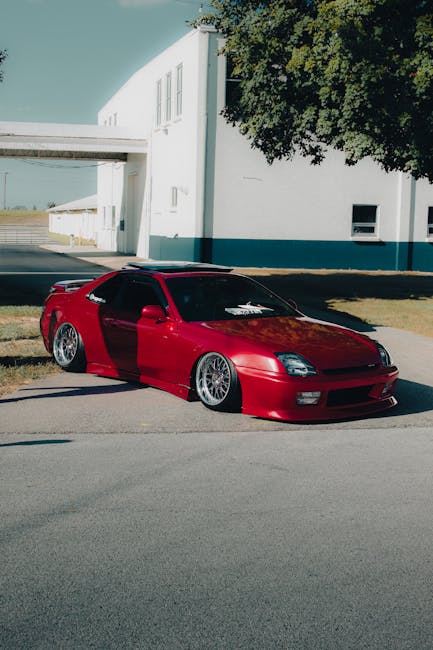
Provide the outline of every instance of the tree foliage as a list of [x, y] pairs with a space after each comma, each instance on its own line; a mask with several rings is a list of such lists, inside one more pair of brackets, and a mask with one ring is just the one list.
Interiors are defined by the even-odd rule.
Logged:
[[7, 56], [7, 50], [0, 50], [0, 82], [3, 81], [3, 72], [1, 69], [1, 67], [5, 60]]
[[224, 52], [233, 58], [235, 74], [240, 78], [241, 96], [237, 103], [225, 109], [226, 118], [251, 140], [252, 145], [262, 151], [269, 162], [283, 158], [290, 159], [297, 150], [316, 164], [322, 162], [328, 146], [344, 152], [349, 165], [369, 155], [388, 171], [401, 170], [433, 181], [433, 0], [212, 0], [215, 15], [210, 19], [226, 37]]

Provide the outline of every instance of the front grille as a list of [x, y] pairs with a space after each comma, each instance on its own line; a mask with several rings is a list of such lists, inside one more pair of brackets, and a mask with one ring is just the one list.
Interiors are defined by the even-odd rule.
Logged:
[[374, 364], [370, 364], [361, 366], [338, 368], [324, 369], [323, 372], [326, 375], [350, 374], [369, 371], [376, 370], [379, 366], [379, 362]]
[[369, 397], [369, 393], [374, 386], [370, 385], [368, 386], [364, 386], [344, 389], [332, 390], [328, 392], [327, 406], [329, 407], [351, 405], [371, 401], [375, 398]]

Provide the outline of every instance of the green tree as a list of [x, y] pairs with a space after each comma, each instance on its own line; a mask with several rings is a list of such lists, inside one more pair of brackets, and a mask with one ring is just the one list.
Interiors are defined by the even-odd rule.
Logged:
[[235, 73], [240, 81], [240, 100], [224, 109], [226, 118], [251, 140], [252, 146], [261, 150], [269, 162], [283, 158], [290, 159], [297, 150], [316, 164], [322, 162], [328, 146], [343, 151], [349, 165], [369, 155], [388, 171], [401, 170], [433, 181], [433, 0], [212, 0], [215, 15], [203, 19], [212, 22], [226, 37], [225, 53], [232, 58]]
[[1, 69], [1, 67], [5, 60], [7, 56], [7, 50], [0, 50], [0, 82], [3, 81], [3, 72]]

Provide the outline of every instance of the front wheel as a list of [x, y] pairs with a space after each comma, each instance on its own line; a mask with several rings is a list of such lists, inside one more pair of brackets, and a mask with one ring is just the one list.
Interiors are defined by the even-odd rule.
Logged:
[[84, 372], [86, 369], [86, 361], [83, 343], [80, 335], [74, 326], [69, 323], [64, 323], [59, 326], [56, 332], [53, 345], [53, 353], [55, 360], [60, 367], [67, 371], [78, 372]]
[[239, 382], [235, 367], [231, 361], [220, 353], [210, 352], [201, 357], [197, 365], [195, 376], [196, 391], [202, 403], [208, 408], [220, 411], [239, 411], [241, 407], [241, 394]]

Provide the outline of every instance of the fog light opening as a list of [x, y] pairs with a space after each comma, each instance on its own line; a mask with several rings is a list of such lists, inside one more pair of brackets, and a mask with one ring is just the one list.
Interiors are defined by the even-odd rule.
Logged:
[[382, 397], [383, 397], [391, 393], [394, 385], [394, 381], [393, 381], [386, 383], [382, 390]]
[[321, 391], [304, 391], [302, 392], [297, 392], [296, 397], [296, 401], [297, 405], [316, 405], [319, 403], [321, 396]]

